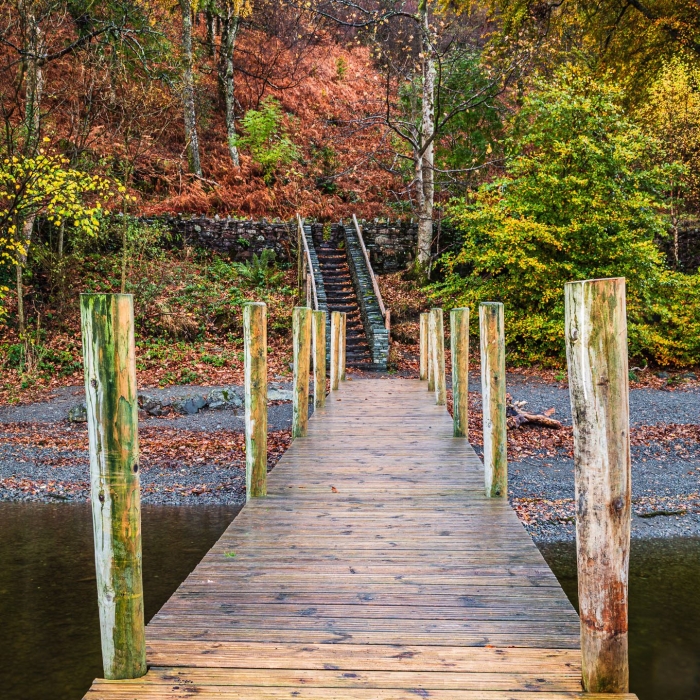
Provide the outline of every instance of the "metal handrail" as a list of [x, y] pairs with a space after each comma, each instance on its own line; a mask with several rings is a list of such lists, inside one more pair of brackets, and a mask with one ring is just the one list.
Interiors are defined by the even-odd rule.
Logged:
[[309, 248], [303, 227], [303, 222], [299, 214], [297, 214], [298, 225], [299, 229], [299, 234], [302, 240], [305, 253], [305, 257], [309, 272], [311, 281], [313, 300], [313, 310], [319, 310], [314, 271]]
[[375, 274], [374, 274], [367, 250], [365, 246], [360, 227], [355, 214], [353, 214], [353, 220], [360, 244], [361, 248], [363, 252], [374, 290], [380, 309], [383, 318], [386, 319], [387, 315], [387, 311], [384, 304]]

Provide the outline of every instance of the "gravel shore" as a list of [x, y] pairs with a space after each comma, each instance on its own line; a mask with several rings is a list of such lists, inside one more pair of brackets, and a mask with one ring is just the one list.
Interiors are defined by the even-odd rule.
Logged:
[[[244, 426], [243, 410], [239, 409], [204, 410], [192, 415], [173, 415], [166, 417], [152, 417], [140, 411], [139, 428], [142, 452], [141, 469], [142, 503], [162, 505], [239, 505], [245, 502], [245, 466], [242, 445]], [[67, 502], [85, 502], [89, 497], [89, 465], [85, 423], [72, 424], [67, 421], [68, 412], [82, 400], [84, 392], [81, 386], [57, 390], [55, 398], [43, 403], [0, 407], [0, 501]], [[268, 432], [273, 440], [278, 435], [283, 440], [291, 428], [292, 410], [291, 401], [272, 401], [268, 407]], [[148, 389], [144, 392], [160, 399], [205, 394], [217, 387], [180, 386], [163, 389]], [[274, 382], [274, 388], [289, 389], [290, 383]], [[270, 454], [269, 467], [276, 462], [279, 454]], [[143, 450], [151, 442], [154, 449]]]
[[[166, 418], [141, 415], [140, 428], [143, 453], [141, 479], [144, 504], [240, 504], [244, 501], [243, 410], [205, 410], [193, 415], [174, 415]], [[66, 419], [69, 410], [83, 399], [82, 386], [56, 391], [56, 397], [45, 403], [0, 407], [0, 501], [84, 502], [89, 497], [89, 468], [84, 424], [69, 424]], [[633, 537], [700, 536], [700, 442], [688, 439], [657, 439], [632, 447], [633, 519]], [[527, 530], [541, 543], [574, 539], [574, 473], [570, 449], [556, 449], [544, 445], [509, 463], [509, 496]], [[630, 398], [632, 426], [695, 425], [700, 424], [700, 390], [682, 390], [631, 389]], [[568, 427], [571, 423], [568, 389], [562, 385], [516, 374], [508, 375], [508, 390], [516, 401], [527, 401], [527, 410], [535, 413], [554, 408], [554, 416]], [[279, 442], [270, 467], [286, 447], [292, 416], [291, 402], [273, 401], [268, 408], [268, 425], [272, 440]], [[212, 387], [187, 386], [145, 390], [150, 395], [167, 398], [210, 392]], [[470, 376], [474, 409], [479, 410], [479, 377]], [[275, 386], [283, 390], [290, 385], [277, 382]]]
[[[669, 440], [662, 442], [652, 441], [642, 446], [632, 446], [632, 536], [642, 538], [700, 536], [700, 443], [688, 440]], [[527, 529], [535, 539], [544, 542], [571, 540], [575, 538], [574, 513], [574, 471], [573, 460], [568, 452], [560, 449], [509, 462], [509, 496], [513, 505], [517, 507]], [[700, 391], [693, 389], [656, 390], [645, 389], [630, 389], [630, 421], [632, 426], [659, 426], [667, 424], [700, 424]], [[515, 401], [527, 401], [527, 410], [536, 414], [554, 407], [554, 416], [565, 425], [572, 425], [568, 388], [517, 375], [508, 375], [508, 390]], [[478, 377], [470, 377], [472, 387], [478, 392]], [[529, 521], [523, 517], [523, 512], [531, 516]], [[482, 456], [481, 448], [476, 451]]]

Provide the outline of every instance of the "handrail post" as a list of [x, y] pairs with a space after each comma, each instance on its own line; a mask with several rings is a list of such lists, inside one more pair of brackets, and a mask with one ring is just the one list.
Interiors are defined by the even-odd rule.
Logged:
[[266, 495], [267, 461], [267, 338], [266, 305], [261, 302], [253, 302], [243, 305], [244, 354], [245, 448], [246, 460], [246, 500]]
[[340, 343], [341, 313], [337, 311], [331, 311], [331, 331], [330, 354], [330, 387], [331, 391], [336, 391], [339, 389], [340, 367], [339, 357]]
[[485, 489], [487, 497], [507, 497], [508, 484], [507, 461], [505, 348], [504, 333], [504, 308], [501, 302], [486, 302], [479, 305], [483, 426], [483, 438], [485, 481]]
[[303, 268], [304, 252], [302, 240], [303, 232], [303, 227], [301, 218], [299, 214], [297, 214], [297, 282], [299, 291], [301, 291], [303, 282]]
[[339, 377], [340, 381], [346, 381], [346, 372], [347, 324], [347, 312], [341, 312], [340, 334], [339, 351]]
[[429, 371], [428, 367], [429, 361], [428, 345], [429, 339], [429, 313], [420, 313], [420, 335], [419, 337], [420, 349], [419, 378], [422, 382], [428, 380], [428, 375]]
[[581, 628], [582, 676], [584, 690], [591, 693], [627, 693], [629, 688], [628, 644], [628, 575], [631, 519], [631, 478], [625, 278], [615, 278], [573, 282], [565, 284], [565, 331], [574, 444], [578, 586]]
[[453, 437], [468, 437], [468, 382], [469, 360], [469, 308], [454, 308], [450, 313], [451, 335], [450, 339], [451, 347], [452, 369], [453, 413]]
[[326, 312], [320, 311], [312, 311], [313, 321], [312, 329], [313, 351], [314, 393], [314, 407], [319, 408], [325, 405], [326, 387]]
[[305, 274], [306, 284], [306, 305], [314, 310], [318, 310], [318, 297], [314, 272], [311, 256], [303, 226], [303, 221], [298, 213], [297, 215], [300, 244], [303, 248], [302, 252], [303, 262], [300, 263]]
[[304, 437], [307, 433], [309, 404], [309, 379], [311, 340], [311, 309], [304, 307], [295, 307], [293, 311], [293, 405], [292, 438]]
[[429, 324], [431, 340], [433, 351], [433, 371], [436, 405], [446, 405], [446, 388], [445, 365], [443, 313], [442, 308], [432, 308], [430, 314], [430, 320]]
[[81, 294], [81, 318], [90, 461], [91, 499], [104, 678], [112, 680], [138, 678], [146, 673], [146, 658], [142, 571], [137, 390], [136, 382], [133, 297], [125, 294]]

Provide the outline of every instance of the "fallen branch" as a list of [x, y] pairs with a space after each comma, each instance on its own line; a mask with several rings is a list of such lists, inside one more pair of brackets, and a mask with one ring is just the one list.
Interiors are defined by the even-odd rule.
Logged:
[[533, 424], [554, 429], [558, 429], [562, 428], [562, 423], [549, 416], [554, 413], [554, 409], [550, 409], [544, 414], [534, 414], [523, 411], [522, 408], [526, 402], [514, 402], [511, 395], [507, 393], [506, 400], [506, 406], [507, 426], [509, 430], [516, 429], [525, 424]]

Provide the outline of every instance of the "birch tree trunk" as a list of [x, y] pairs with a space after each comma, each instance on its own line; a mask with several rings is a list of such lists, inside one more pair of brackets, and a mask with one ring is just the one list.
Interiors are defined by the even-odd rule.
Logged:
[[[44, 85], [43, 63], [44, 49], [44, 35], [37, 16], [35, 4], [32, 0], [21, 3], [20, 10], [25, 25], [24, 66], [26, 79], [25, 98], [25, 111], [24, 122], [26, 134], [23, 153], [29, 158], [35, 155], [39, 146], [41, 104]], [[35, 215], [31, 212], [22, 223], [22, 241], [25, 252], [19, 256], [16, 267], [16, 288], [18, 307], [18, 329], [21, 336], [26, 331], [26, 318], [23, 300], [23, 269], [26, 263], [27, 254], [32, 238]]]
[[183, 101], [185, 134], [188, 146], [190, 168], [193, 173], [201, 177], [202, 173], [196, 119], [193, 66], [192, 5], [190, 0], [179, 0], [183, 23], [182, 38], [184, 57], [183, 84]]
[[420, 170], [420, 176], [417, 180], [418, 194], [418, 236], [417, 269], [424, 276], [428, 276], [431, 251], [434, 193], [434, 146], [433, 142], [435, 118], [435, 108], [434, 99], [436, 72], [433, 50], [430, 38], [429, 16], [427, 0], [422, 0], [419, 6], [419, 13], [421, 26], [422, 84], [422, 101], [421, 142], [423, 151], [416, 165], [417, 170]]
[[44, 83], [43, 66], [44, 45], [43, 32], [35, 12], [34, 3], [29, 1], [23, 4], [23, 13], [26, 26], [25, 56], [24, 60], [26, 80], [25, 101], [25, 119], [26, 139], [24, 149], [25, 155], [32, 157], [38, 148], [40, 128], [40, 114]]
[[235, 14], [231, 3], [227, 3], [225, 14], [222, 19], [222, 27], [221, 44], [218, 71], [225, 104], [225, 121], [227, 133], [227, 143], [231, 159], [234, 167], [240, 167], [239, 155], [236, 143], [234, 81], [234, 70], [233, 57], [237, 35], [240, 23], [240, 17]]

